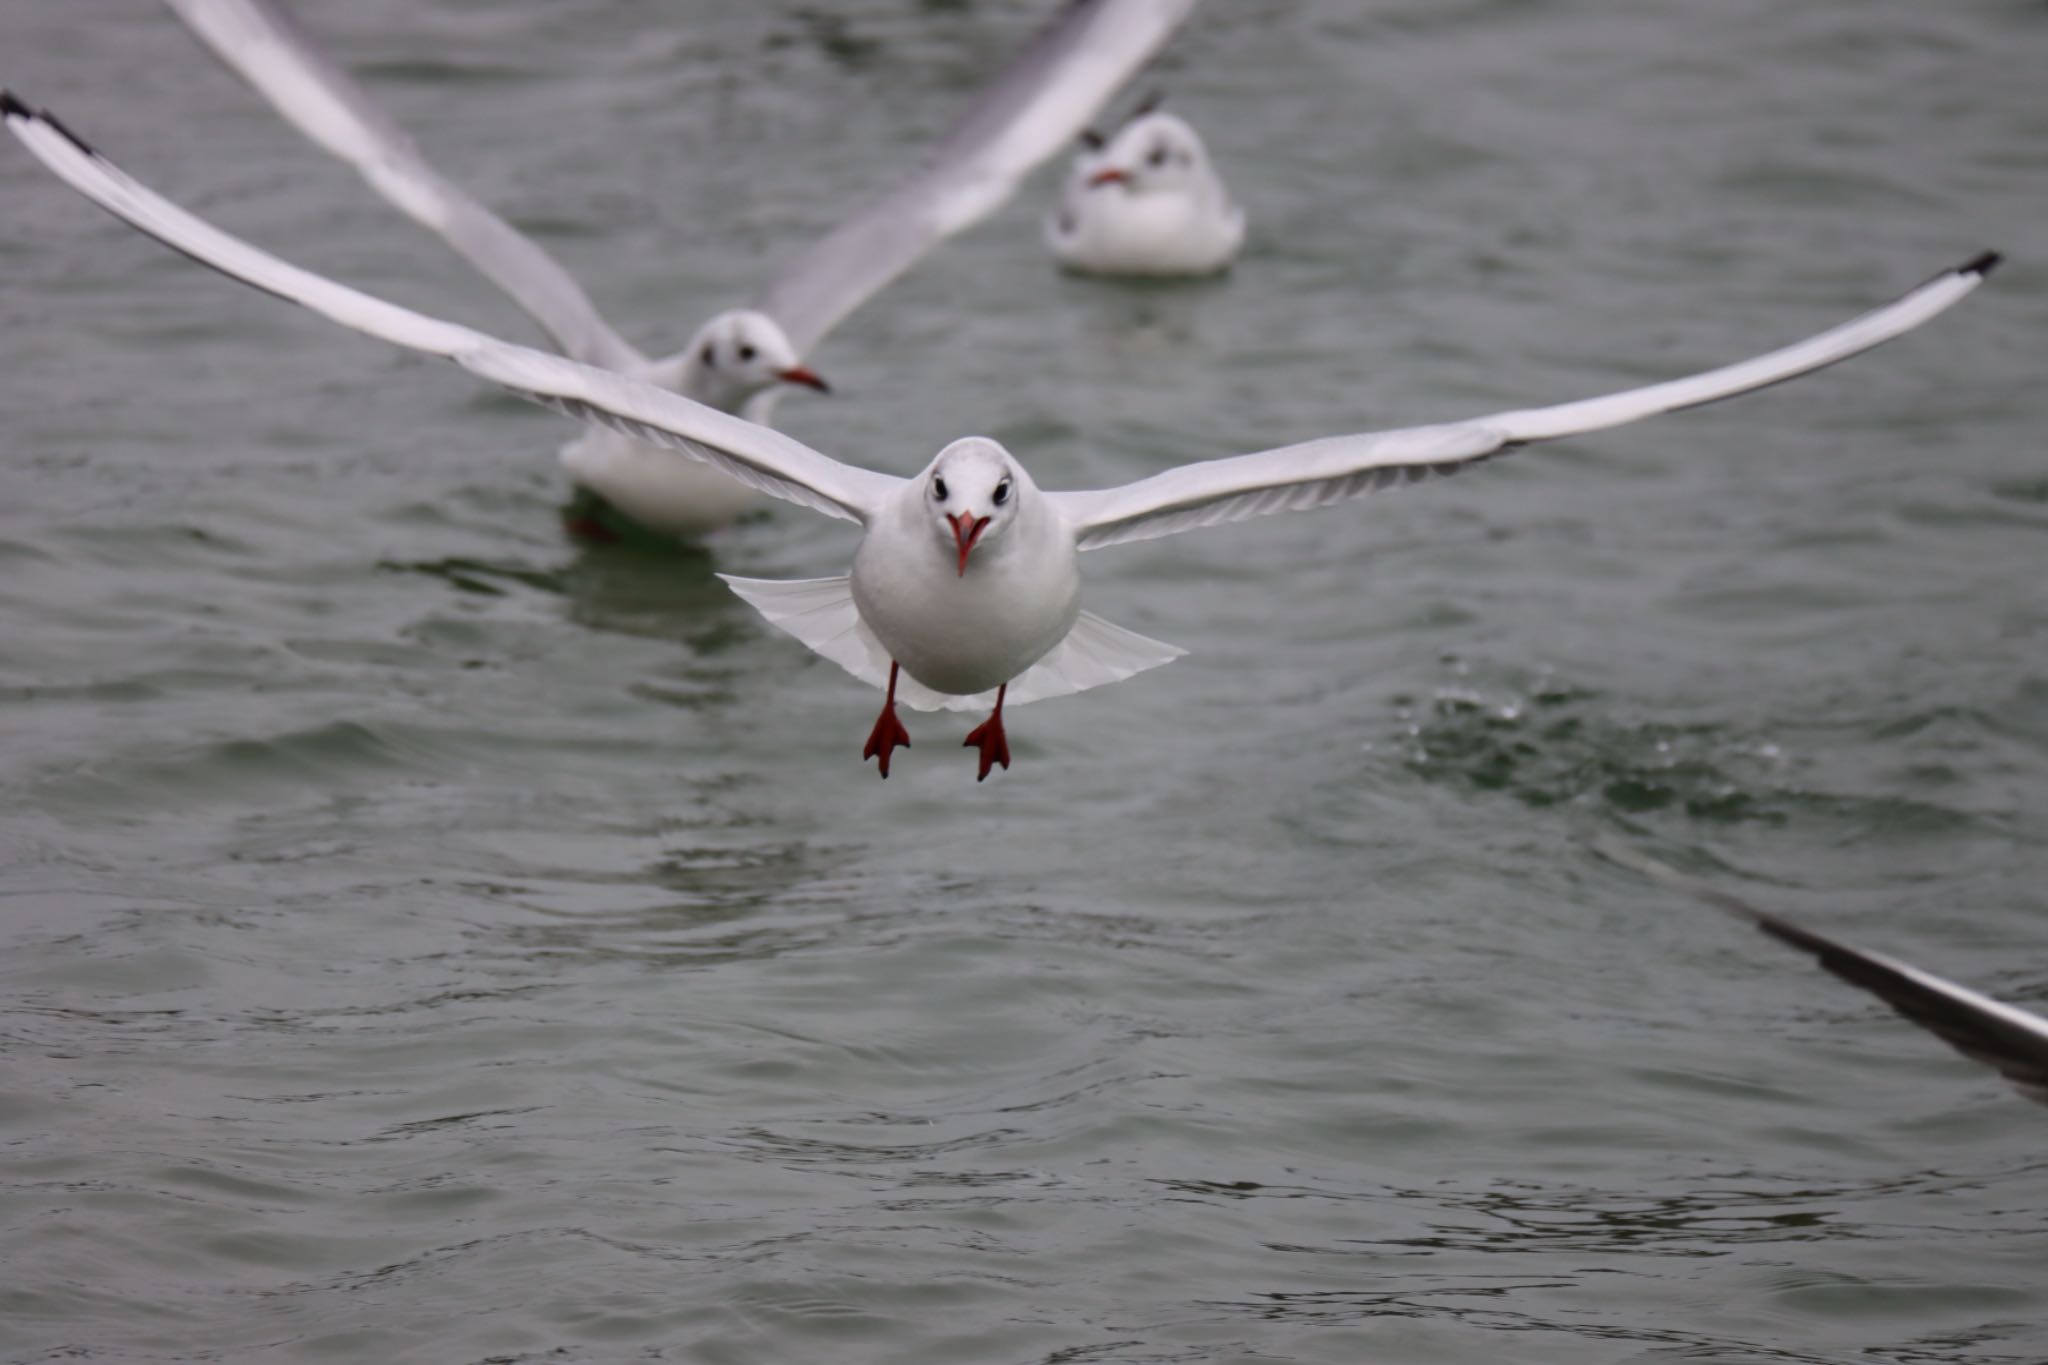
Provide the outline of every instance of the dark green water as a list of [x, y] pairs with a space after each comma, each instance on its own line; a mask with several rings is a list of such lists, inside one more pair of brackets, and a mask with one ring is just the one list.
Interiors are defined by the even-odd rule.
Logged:
[[[1827, 326], [1988, 245], [2014, 258], [1977, 296], [1921, 333], [1820, 377], [1369, 502], [1090, 555], [1091, 607], [1192, 654], [1134, 682], [1013, 714], [1014, 770], [975, 787], [962, 717], [920, 717], [887, 785], [857, 760], [877, 697], [757, 622], [711, 575], [838, 573], [851, 532], [783, 507], [696, 550], [565, 540], [558, 420], [231, 285], [134, 236], [0, 146], [0, 1355], [9, 1361], [1372, 1362], [2034, 1362], [2048, 1355], [2048, 1115], [1799, 959], [1586, 853], [1584, 834], [1625, 837], [1805, 921], [2015, 999], [2048, 1005], [2048, 464], [2046, 7], [1956, 0], [1209, 3], [1163, 77], [1252, 214], [1252, 248], [1221, 283], [1146, 289], [1057, 277], [1036, 238], [1050, 180], [859, 314], [816, 357], [841, 396], [783, 404], [788, 429], [846, 458], [905, 473], [969, 430], [1004, 438], [1050, 487], [1093, 484], [1292, 439], [1576, 397], [1718, 363]], [[858, 6], [376, 1], [300, 8], [443, 166], [557, 249], [636, 340], [676, 344], [907, 162], [1039, 11], [879, 0]], [[524, 339], [522, 319], [277, 119], [143, 0], [0, 0], [0, 75], [189, 206], [316, 269]]]

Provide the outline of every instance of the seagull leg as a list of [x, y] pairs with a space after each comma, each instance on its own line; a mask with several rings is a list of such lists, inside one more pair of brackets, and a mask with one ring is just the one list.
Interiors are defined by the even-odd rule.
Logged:
[[891, 750], [896, 746], [910, 747], [910, 737], [895, 713], [895, 690], [900, 665], [892, 660], [885, 703], [863, 751], [863, 759], [879, 758], [879, 774], [884, 780], [889, 776]]
[[996, 705], [989, 719], [968, 733], [962, 747], [977, 747], [979, 751], [979, 767], [977, 781], [984, 780], [998, 763], [1006, 770], [1010, 765], [1010, 756], [1002, 719], [1002, 710], [1007, 688], [1006, 683], [999, 689]]

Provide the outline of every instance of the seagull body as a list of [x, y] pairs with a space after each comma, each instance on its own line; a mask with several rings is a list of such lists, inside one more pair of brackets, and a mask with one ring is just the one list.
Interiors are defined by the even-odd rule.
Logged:
[[[572, 480], [638, 525], [665, 535], [694, 538], [722, 527], [756, 507], [762, 500], [748, 488], [708, 467], [677, 461], [672, 450], [597, 428], [560, 447], [557, 458]], [[580, 532], [605, 539], [607, 532], [579, 519], [571, 524]]]
[[857, 612], [882, 646], [913, 678], [936, 692], [971, 697], [1015, 680], [1068, 636], [1081, 610], [1079, 559], [1072, 534], [999, 442], [971, 436], [948, 444], [919, 479], [905, 481], [878, 507], [854, 556], [848, 587]]
[[[727, 524], [760, 503], [758, 494], [707, 465], [677, 458], [674, 450], [595, 425], [559, 449], [559, 459], [571, 478], [639, 525], [667, 534], [695, 537]], [[766, 422], [777, 384], [802, 384], [828, 393], [826, 383], [799, 362], [779, 324], [756, 310], [734, 309], [717, 314], [699, 330], [688, 349], [660, 361], [639, 360], [620, 372], [727, 413], [749, 412], [754, 420]]]
[[[667, 358], [648, 358], [605, 322], [578, 283], [541, 247], [430, 167], [410, 137], [271, 0], [165, 0], [192, 31], [308, 138], [352, 166], [391, 203], [437, 234], [534, 317], [564, 354], [765, 424], [779, 394], [792, 384], [830, 391], [803, 359], [839, 321], [942, 240], [974, 224], [1008, 199], [1026, 174], [1066, 142], [1183, 21], [1197, 0], [1074, 0], [996, 77], [914, 175], [809, 249], [750, 307], [720, 312], [700, 327], [683, 350]], [[693, 536], [725, 524], [757, 503], [757, 494], [708, 466], [678, 459], [669, 447], [595, 429], [563, 447], [559, 457], [570, 476], [634, 520], [662, 533]]]
[[55, 121], [0, 91], [0, 119], [56, 175], [128, 224], [223, 273], [385, 341], [452, 360], [478, 376], [548, 407], [705, 462], [752, 489], [864, 527], [850, 575], [791, 582], [727, 578], [737, 592], [778, 627], [887, 695], [866, 751], [887, 775], [890, 750], [908, 741], [894, 710], [898, 698], [918, 710], [993, 707], [989, 721], [967, 738], [981, 753], [981, 775], [1008, 762], [1002, 707], [1086, 690], [1168, 662], [1183, 652], [1116, 626], [1080, 608], [1079, 552], [1274, 513], [1317, 507], [1470, 467], [1527, 444], [1608, 428], [1763, 388], [1838, 362], [1922, 325], [1973, 291], [1999, 259], [1989, 252], [1933, 278], [1889, 304], [1786, 347], [1700, 374], [1586, 400], [1419, 427], [1337, 436], [1170, 469], [1122, 486], [1086, 491], [1042, 491], [1010, 452], [983, 436], [954, 441], [910, 480], [846, 464], [783, 434], [618, 373], [505, 341], [391, 304], [286, 263], [190, 214], [135, 180]]
[[1245, 219], [1214, 170], [1201, 139], [1190, 125], [1173, 114], [1147, 111], [1131, 120], [1103, 145], [1082, 151], [1064, 182], [1059, 206], [1046, 222], [1047, 243], [1065, 268], [1086, 273], [1197, 277], [1222, 271], [1236, 258], [1244, 239]]

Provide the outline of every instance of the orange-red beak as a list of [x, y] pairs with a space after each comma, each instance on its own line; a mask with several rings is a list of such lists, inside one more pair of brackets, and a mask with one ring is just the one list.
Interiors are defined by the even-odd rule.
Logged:
[[1129, 184], [1130, 175], [1124, 170], [1112, 167], [1101, 170], [1090, 177], [1087, 183], [1090, 188], [1098, 187], [1109, 184]]
[[945, 515], [954, 532], [958, 549], [958, 564], [960, 577], [964, 575], [970, 553], [990, 521], [989, 517], [974, 518], [969, 514], [949, 514]]
[[778, 372], [775, 377], [779, 380], [787, 383], [798, 384], [812, 388], [820, 392], [829, 394], [831, 390], [828, 384], [812, 370], [802, 366], [797, 366]]

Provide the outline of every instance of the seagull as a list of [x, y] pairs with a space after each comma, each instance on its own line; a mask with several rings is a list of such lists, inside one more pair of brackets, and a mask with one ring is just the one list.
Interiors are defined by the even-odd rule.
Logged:
[[1084, 273], [1163, 276], [1200, 276], [1221, 272], [1237, 257], [1245, 234], [1245, 219], [1212, 166], [1201, 138], [1186, 121], [1170, 113], [1156, 112], [1157, 96], [1149, 100], [1108, 140], [1090, 131], [1082, 134], [1084, 146], [1063, 183], [1059, 205], [1044, 224], [1047, 242], [1064, 268]]
[[1888, 956], [1844, 944], [1801, 927], [1615, 841], [1599, 837], [1592, 845], [1599, 854], [1691, 895], [1757, 927], [1763, 933], [1813, 957], [1823, 969], [1842, 980], [1870, 992], [1903, 1017], [1936, 1035], [1959, 1053], [1998, 1071], [2028, 1099], [2048, 1105], [2048, 1018], [1995, 999]]
[[906, 479], [841, 462], [781, 433], [625, 375], [509, 342], [378, 299], [287, 263], [197, 218], [129, 176], [51, 117], [0, 91], [0, 119], [56, 175], [128, 224], [233, 278], [388, 342], [452, 360], [475, 375], [552, 409], [694, 457], [752, 488], [863, 527], [849, 575], [793, 582], [723, 577], [769, 621], [886, 696], [864, 751], [887, 778], [892, 751], [909, 743], [895, 703], [919, 709], [992, 709], [964, 742], [979, 752], [978, 781], [1009, 761], [1003, 707], [1100, 687], [1167, 662], [1185, 652], [1122, 628], [1080, 608], [1079, 552], [1274, 513], [1317, 507], [1470, 467], [1528, 444], [1595, 431], [1764, 388], [1840, 361], [1921, 325], [1973, 291], [2000, 259], [1988, 251], [1868, 313], [1786, 347], [1705, 373], [1585, 400], [1432, 425], [1332, 437], [1173, 468], [1121, 486], [1087, 491], [1041, 491], [1020, 461], [995, 440], [972, 435], [947, 444], [918, 475]]
[[[830, 391], [804, 359], [836, 324], [940, 241], [976, 223], [1007, 200], [1027, 173], [1072, 137], [1184, 20], [1197, 0], [1073, 0], [997, 75], [913, 175], [800, 255], [749, 307], [721, 311], [703, 325], [680, 352], [649, 359], [604, 321], [582, 288], [543, 248], [432, 169], [412, 140], [271, 0], [165, 0], [191, 30], [307, 137], [348, 164], [395, 206], [430, 229], [533, 316], [563, 354], [766, 424], [775, 398], [791, 384]], [[756, 503], [756, 494], [738, 481], [651, 443], [596, 426], [559, 452], [569, 476], [644, 527], [666, 534], [693, 537], [728, 523]]]

